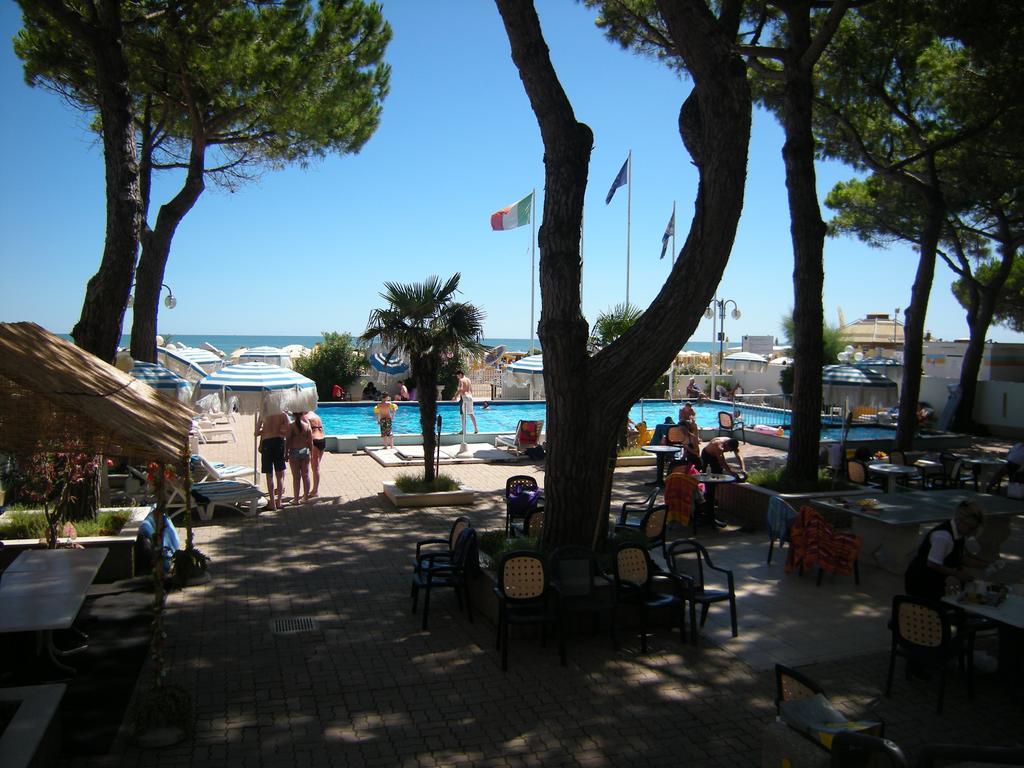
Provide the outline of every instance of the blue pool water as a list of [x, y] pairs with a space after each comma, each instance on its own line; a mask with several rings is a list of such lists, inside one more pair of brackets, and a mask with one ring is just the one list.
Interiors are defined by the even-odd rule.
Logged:
[[[318, 409], [328, 435], [372, 435], [380, 433], [370, 403], [321, 403]], [[545, 419], [546, 407], [544, 401], [522, 402], [495, 401], [485, 410], [478, 401], [475, 410], [480, 432], [512, 433], [520, 419]], [[647, 400], [634, 405], [630, 411], [630, 417], [634, 422], [645, 421], [650, 429], [667, 418], [677, 421], [680, 403], [663, 400]], [[740, 409], [748, 429], [756, 424], [788, 427], [790, 418], [788, 412], [744, 404]], [[394, 434], [420, 434], [419, 407], [415, 402], [401, 402], [393, 426]], [[438, 413], [442, 418], [442, 433], [453, 433], [461, 430], [461, 419], [457, 402], [438, 402]], [[698, 425], [703, 428], [715, 428], [718, 424], [718, 412], [729, 406], [712, 402], [694, 404]], [[892, 437], [892, 431], [884, 428], [855, 427], [856, 436], [861, 439]], [[838, 419], [834, 425], [823, 425], [822, 439], [839, 440], [840, 426]], [[466, 429], [472, 430], [471, 422]]]

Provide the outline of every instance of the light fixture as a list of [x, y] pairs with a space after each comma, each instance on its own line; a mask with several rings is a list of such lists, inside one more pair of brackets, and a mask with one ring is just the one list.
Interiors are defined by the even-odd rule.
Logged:
[[[164, 301], [164, 304], [167, 309], [173, 309], [177, 306], [177, 301], [171, 289], [168, 285], [161, 283], [161, 287], [167, 289], [168, 294]], [[134, 305], [134, 295], [130, 293], [127, 302], [127, 309], [133, 309]], [[135, 283], [133, 282], [132, 286], [134, 287]]]
[[[724, 326], [726, 308], [730, 303], [732, 306], [731, 317], [735, 320], [741, 318], [741, 313], [735, 301], [730, 299], [726, 300], [720, 300], [716, 298], [706, 310], [704, 314], [705, 318], [710, 319], [715, 319], [716, 314], [715, 310], [717, 307], [717, 313], [719, 324], [717, 335], [717, 339], [719, 343], [719, 375], [722, 375], [724, 359], [724, 343], [725, 339]], [[712, 379], [712, 392], [714, 392], [714, 378]], [[714, 377], [714, 370], [712, 365], [712, 376]], [[713, 335], [715, 331], [713, 326]]]

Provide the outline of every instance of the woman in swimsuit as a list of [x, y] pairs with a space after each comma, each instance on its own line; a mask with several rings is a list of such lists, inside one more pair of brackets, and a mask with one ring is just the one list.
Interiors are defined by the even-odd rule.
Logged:
[[310, 497], [317, 497], [320, 479], [320, 463], [326, 447], [326, 442], [323, 423], [320, 417], [314, 412], [307, 412], [304, 417], [311, 429], [313, 450], [311, 459], [312, 475], [313, 484]]
[[300, 478], [304, 493], [304, 501], [308, 502], [310, 498], [310, 484], [309, 469], [313, 446], [312, 431], [309, 424], [304, 419], [304, 412], [295, 412], [293, 416], [293, 422], [288, 431], [286, 442], [287, 457], [290, 464], [293, 481], [293, 504], [299, 504]]
[[385, 448], [394, 448], [393, 435], [393, 421], [394, 415], [398, 408], [397, 404], [390, 401], [390, 397], [385, 395], [381, 402], [373, 409], [378, 422], [383, 443]]

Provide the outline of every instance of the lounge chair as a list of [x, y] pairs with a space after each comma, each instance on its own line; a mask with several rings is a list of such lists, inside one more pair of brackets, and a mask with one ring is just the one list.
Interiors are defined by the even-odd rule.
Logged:
[[253, 467], [241, 465], [227, 465], [222, 462], [211, 462], [199, 454], [192, 454], [191, 459], [191, 469], [194, 481], [225, 480], [240, 478], [254, 475]]
[[219, 438], [223, 441], [238, 442], [235, 433], [233, 426], [218, 424], [205, 417], [198, 417], [193, 422], [193, 431], [197, 436], [200, 443], [206, 443], [210, 442], [214, 439]]
[[[265, 495], [258, 487], [248, 482], [234, 479], [192, 483], [191, 492], [201, 520], [208, 521], [212, 519], [214, 508], [220, 506], [237, 508], [247, 517], [255, 516], [259, 511], [259, 502]], [[174, 516], [184, 509], [184, 487], [173, 480], [170, 484], [171, 495], [168, 501], [168, 508]]]
[[498, 435], [495, 440], [495, 447], [504, 448], [511, 451], [517, 455], [523, 454], [528, 449], [539, 445], [544, 422], [544, 420], [519, 420], [517, 426], [515, 435]]

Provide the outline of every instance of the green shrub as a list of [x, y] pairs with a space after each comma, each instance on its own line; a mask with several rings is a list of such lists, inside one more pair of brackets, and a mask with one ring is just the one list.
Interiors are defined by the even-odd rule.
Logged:
[[858, 487], [840, 478], [834, 478], [827, 475], [824, 469], [819, 469], [817, 480], [809, 481], [792, 478], [785, 473], [785, 468], [781, 467], [773, 470], [756, 470], [748, 474], [747, 481], [752, 484], [782, 493], [806, 493], [823, 491], [844, 490], [856, 489]]
[[365, 354], [353, 344], [350, 334], [324, 331], [323, 336], [324, 340], [307, 354], [295, 360], [293, 367], [295, 371], [314, 381], [317, 387], [318, 399], [325, 401], [331, 399], [331, 390], [334, 384], [339, 384], [347, 389], [356, 378], [359, 372], [367, 364]]
[[[0, 523], [0, 539], [28, 539], [45, 538], [47, 525], [45, 517], [40, 511], [16, 510], [9, 510]], [[113, 535], [120, 531], [129, 517], [129, 511], [109, 511], [101, 512], [93, 519], [73, 522], [77, 536], [100, 536]]]
[[531, 551], [542, 552], [540, 538], [528, 537], [520, 537], [506, 538], [505, 530], [491, 530], [483, 532], [478, 535], [478, 547], [481, 554], [486, 556], [492, 567], [496, 567], [503, 555], [508, 552], [515, 551]]
[[640, 446], [636, 446], [617, 449], [617, 457], [646, 457], [651, 455], [651, 454], [644, 452]]
[[449, 475], [442, 473], [438, 474], [432, 482], [427, 482], [421, 475], [404, 473], [396, 476], [394, 483], [401, 493], [427, 493], [459, 490], [460, 486], [459, 481]]

